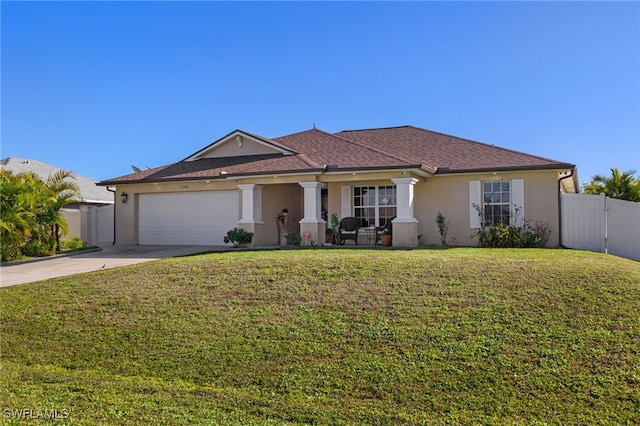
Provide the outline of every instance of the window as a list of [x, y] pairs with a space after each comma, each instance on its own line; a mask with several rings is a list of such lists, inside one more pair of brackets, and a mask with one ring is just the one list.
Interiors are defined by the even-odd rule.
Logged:
[[[510, 180], [490, 181], [469, 181], [469, 188], [470, 214], [470, 228], [474, 229], [478, 229], [482, 227], [481, 220], [486, 225], [501, 223], [514, 225], [521, 228], [524, 224], [525, 214], [524, 203], [525, 199], [524, 194], [524, 179], [514, 179]], [[484, 212], [484, 217], [480, 218], [479, 211]]]
[[511, 181], [488, 181], [483, 183], [483, 204], [484, 220], [486, 225], [502, 224], [509, 225], [511, 212]]
[[367, 186], [365, 187], [354, 187], [353, 199], [354, 211], [354, 216], [360, 219], [360, 223], [362, 227], [375, 226], [383, 226], [388, 222], [395, 218], [397, 213], [396, 206], [396, 186]]

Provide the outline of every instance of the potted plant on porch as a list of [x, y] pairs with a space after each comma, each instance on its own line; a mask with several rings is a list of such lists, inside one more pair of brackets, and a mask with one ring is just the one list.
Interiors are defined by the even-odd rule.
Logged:
[[336, 244], [337, 232], [339, 225], [339, 221], [337, 213], [331, 213], [331, 222], [330, 227], [327, 227], [326, 231], [326, 235], [325, 244], [328, 245]]
[[381, 233], [380, 236], [380, 241], [381, 245], [387, 247], [392, 245], [392, 229], [390, 223], [383, 228]]

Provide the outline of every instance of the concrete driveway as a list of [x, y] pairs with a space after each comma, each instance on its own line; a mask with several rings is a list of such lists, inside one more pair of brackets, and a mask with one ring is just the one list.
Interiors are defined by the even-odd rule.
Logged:
[[223, 250], [229, 247], [211, 246], [112, 246], [102, 248], [102, 250], [62, 257], [55, 257], [24, 263], [3, 265], [0, 269], [0, 287], [9, 286], [63, 276], [134, 264], [163, 258], [181, 256], [215, 250]]

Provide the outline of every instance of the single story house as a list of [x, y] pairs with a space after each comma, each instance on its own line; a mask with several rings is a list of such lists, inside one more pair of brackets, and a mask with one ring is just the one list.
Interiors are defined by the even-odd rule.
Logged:
[[335, 212], [339, 218], [358, 217], [362, 227], [381, 226], [391, 221], [393, 225], [393, 246], [404, 247], [439, 244], [440, 239], [435, 219], [440, 211], [449, 222], [449, 237], [454, 245], [477, 245], [476, 232], [480, 226], [479, 208], [484, 211], [488, 221], [509, 221], [518, 225], [526, 221], [546, 223], [551, 231], [548, 246], [560, 245], [560, 192], [577, 192], [578, 183], [575, 165], [411, 126], [342, 131], [330, 134], [314, 127], [312, 129], [272, 139], [240, 130], [235, 130], [176, 163], [145, 170], [103, 181], [97, 185], [116, 187], [116, 245], [188, 244], [203, 245], [221, 245], [228, 230], [238, 227], [254, 233], [253, 246], [279, 245], [281, 240], [278, 222], [284, 211], [288, 212], [287, 232], [296, 232], [317, 243], [324, 242], [327, 219]]

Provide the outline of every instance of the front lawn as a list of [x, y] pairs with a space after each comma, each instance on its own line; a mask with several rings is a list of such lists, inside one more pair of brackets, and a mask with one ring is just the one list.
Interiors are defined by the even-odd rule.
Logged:
[[639, 424], [640, 418], [640, 263], [612, 256], [568, 250], [462, 248], [442, 250], [316, 250], [228, 252], [170, 259], [0, 289], [1, 319], [0, 414], [6, 424], [64, 421], [68, 424], [536, 424]]

